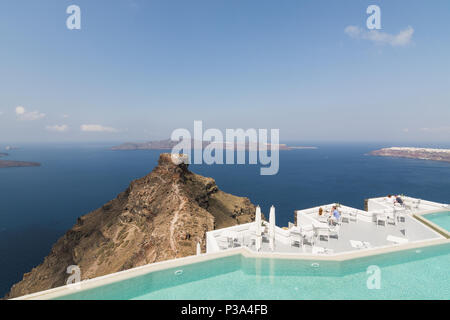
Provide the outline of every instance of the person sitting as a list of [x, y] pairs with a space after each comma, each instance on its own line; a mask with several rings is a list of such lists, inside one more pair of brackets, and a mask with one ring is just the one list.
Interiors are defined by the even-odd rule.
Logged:
[[334, 218], [338, 221], [341, 215], [337, 208], [338, 207], [334, 207], [333, 214]]
[[404, 204], [404, 203], [400, 196], [396, 196], [395, 203], [397, 203], [401, 205], [402, 207]]
[[389, 202], [391, 204], [395, 204], [395, 197], [390, 194], [387, 196], [388, 203]]
[[337, 224], [340, 219], [341, 214], [340, 213], [337, 209], [337, 207], [335, 206], [333, 206], [332, 211], [332, 215], [330, 217], [330, 223], [333, 224]]

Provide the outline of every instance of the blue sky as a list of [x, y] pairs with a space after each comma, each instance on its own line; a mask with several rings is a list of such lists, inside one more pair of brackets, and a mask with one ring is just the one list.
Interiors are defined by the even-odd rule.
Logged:
[[[204, 128], [279, 128], [281, 140], [312, 141], [371, 141], [450, 142], [450, 2], [446, 0], [424, 1], [337, 1], [195, 0], [185, 1], [157, 0], [75, 1], [53, 0], [39, 1], [3, 0], [0, 7], [0, 142], [99, 141], [132, 141], [167, 138], [175, 128], [192, 128], [194, 120], [203, 120]], [[380, 5], [382, 29], [372, 34], [366, 27], [366, 8], [371, 4]], [[82, 15], [82, 30], [68, 30], [66, 8], [72, 4], [80, 5]]]

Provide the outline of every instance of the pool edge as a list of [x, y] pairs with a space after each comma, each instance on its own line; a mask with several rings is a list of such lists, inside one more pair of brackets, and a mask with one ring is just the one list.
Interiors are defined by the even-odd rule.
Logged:
[[434, 210], [433, 211], [429, 211], [420, 213], [417, 213], [413, 214], [413, 217], [433, 230], [441, 235], [447, 239], [450, 239], [450, 232], [434, 223], [426, 218], [425, 216], [429, 214], [438, 213], [442, 212], [443, 213], [448, 211]]
[[205, 254], [163, 261], [134, 268], [91, 279], [85, 280], [79, 283], [70, 285], [63, 286], [35, 293], [12, 299], [13, 300], [48, 300], [66, 296], [74, 293], [91, 289], [121, 281], [154, 272], [177, 267], [194, 264], [236, 255], [240, 255], [246, 258], [257, 258], [280, 259], [298, 260], [315, 261], [329, 261], [342, 262], [370, 256], [374, 256], [407, 250], [441, 245], [450, 243], [449, 238], [443, 239], [442, 238], [429, 240], [412, 242], [405, 244], [374, 248], [325, 256], [306, 254], [256, 253], [244, 247], [232, 249], [216, 253]]

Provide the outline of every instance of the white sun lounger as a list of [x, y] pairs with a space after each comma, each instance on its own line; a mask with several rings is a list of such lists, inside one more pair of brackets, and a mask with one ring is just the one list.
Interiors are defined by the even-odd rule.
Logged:
[[321, 247], [317, 246], [313, 246], [312, 250], [312, 254], [328, 254], [333, 253], [333, 250], [331, 249]]
[[392, 235], [388, 235], [386, 239], [389, 241], [393, 242], [397, 244], [401, 244], [408, 243], [409, 241], [408, 239], [394, 236]]
[[369, 242], [365, 241], [354, 240], [350, 240], [350, 243], [353, 248], [361, 249], [366, 248], [370, 248], [371, 246], [371, 244]]

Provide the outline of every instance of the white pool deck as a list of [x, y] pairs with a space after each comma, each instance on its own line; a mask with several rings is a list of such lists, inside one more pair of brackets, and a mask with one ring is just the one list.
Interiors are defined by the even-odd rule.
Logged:
[[[361, 250], [363, 248], [356, 248], [352, 246], [350, 241], [361, 241], [370, 244], [370, 248], [376, 248], [396, 245], [396, 243], [388, 240], [388, 236], [392, 236], [407, 240], [407, 242], [412, 242], [441, 239], [445, 239], [442, 235], [424, 225], [413, 217], [407, 216], [405, 222], [400, 223], [396, 226], [388, 223], [386, 227], [380, 224], [377, 228], [376, 223], [360, 221], [346, 223], [342, 223], [340, 233], [338, 237], [316, 237], [314, 246], [307, 243], [301, 245], [297, 242], [288, 243], [285, 241], [280, 241], [280, 237], [276, 236], [275, 241], [274, 250], [272, 251], [269, 245], [268, 234], [264, 234], [262, 242], [261, 249], [257, 251], [254, 243], [250, 243], [250, 237], [244, 234], [244, 246], [255, 252], [270, 253], [270, 252], [283, 253], [312, 253], [313, 247], [318, 247], [328, 249], [328, 254], [337, 253], [342, 253]], [[233, 246], [234, 248], [242, 246], [242, 242], [236, 241]]]
[[[290, 231], [275, 226], [275, 232], [274, 251], [266, 240], [268, 233], [264, 235], [260, 250], [256, 250], [249, 233], [254, 223], [246, 224], [207, 232], [207, 253], [150, 264], [97, 278], [85, 280], [73, 285], [68, 285], [20, 297], [16, 300], [41, 300], [52, 299], [136, 277], [153, 272], [174, 268], [181, 268], [186, 265], [203, 262], [239, 254], [249, 258], [290, 259], [317, 261], [343, 261], [370, 256], [450, 243], [450, 233], [426, 220], [426, 214], [436, 212], [450, 211], [450, 207], [444, 204], [405, 197], [406, 212], [399, 207], [398, 211], [404, 212], [405, 219], [395, 225], [392, 223], [376, 225], [376, 218], [378, 214], [392, 215], [394, 208], [385, 198], [368, 199], [368, 212], [344, 206], [339, 207], [342, 212], [355, 213], [357, 218], [342, 223], [338, 238], [332, 237], [328, 239], [316, 237], [314, 246], [307, 243], [303, 246], [290, 243]], [[319, 207], [296, 211], [297, 222], [299, 226], [314, 219]], [[224, 234], [237, 236], [237, 241], [232, 239], [233, 246], [229, 248], [220, 248], [218, 239]], [[362, 241], [370, 243], [370, 247], [356, 248], [352, 247], [350, 240]], [[388, 240], [388, 236], [405, 239], [405, 242], [397, 243]], [[312, 253], [313, 247], [329, 249], [325, 252], [319, 253]], [[333, 205], [320, 206], [326, 210]]]
[[[405, 205], [394, 204], [386, 198], [374, 198], [368, 200], [368, 211], [361, 210], [341, 205], [338, 208], [344, 218], [340, 224], [339, 233], [328, 236], [326, 229], [333, 230], [326, 221], [333, 204], [324, 205], [313, 208], [295, 211], [296, 224], [292, 224], [287, 228], [282, 228], [275, 226], [273, 250], [270, 245], [269, 223], [263, 222], [263, 231], [261, 237], [257, 237], [255, 230], [255, 222], [212, 231], [207, 233], [207, 253], [212, 253], [238, 247], [245, 247], [257, 253], [270, 253], [299, 254], [306, 253], [320, 255], [333, 255], [366, 249], [372, 249], [383, 248], [400, 244], [420, 242], [432, 240], [448, 239], [448, 232], [434, 225], [426, 224], [420, 217], [427, 213], [450, 210], [449, 205], [402, 196]], [[314, 236], [306, 241], [301, 228], [309, 225], [314, 231]], [[318, 216], [319, 208], [324, 209], [324, 215]], [[257, 240], [260, 244], [259, 251], [257, 247]], [[325, 232], [318, 231], [325, 228]]]

